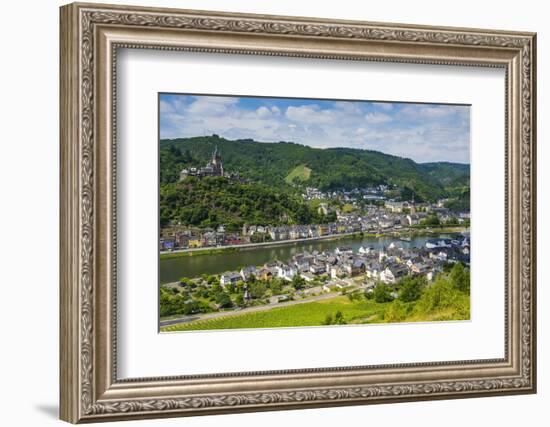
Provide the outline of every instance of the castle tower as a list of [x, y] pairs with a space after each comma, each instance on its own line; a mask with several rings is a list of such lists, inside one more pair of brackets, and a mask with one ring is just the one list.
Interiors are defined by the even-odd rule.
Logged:
[[214, 171], [214, 175], [217, 176], [222, 176], [224, 175], [223, 166], [220, 153], [217, 146], [216, 145], [212, 158], [212, 163], [211, 161]]

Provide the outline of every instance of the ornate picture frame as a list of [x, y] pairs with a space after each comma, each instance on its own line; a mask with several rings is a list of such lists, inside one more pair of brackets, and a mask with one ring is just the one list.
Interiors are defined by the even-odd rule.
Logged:
[[[61, 28], [60, 133], [61, 137], [60, 348], [61, 419], [72, 423], [350, 405], [510, 394], [535, 393], [536, 385], [536, 35], [531, 33], [360, 22], [76, 3], [61, 7]], [[119, 48], [166, 50], [387, 62], [496, 67], [506, 70], [505, 102], [506, 106], [505, 225], [505, 357], [500, 359], [371, 366], [360, 366], [128, 379], [117, 378], [116, 283], [117, 254], [116, 225], [116, 61]]]

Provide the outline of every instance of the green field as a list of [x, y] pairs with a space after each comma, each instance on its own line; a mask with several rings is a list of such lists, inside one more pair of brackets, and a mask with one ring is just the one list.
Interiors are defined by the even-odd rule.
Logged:
[[328, 315], [334, 316], [338, 310], [342, 313], [345, 321], [349, 324], [354, 323], [368, 323], [372, 321], [380, 322], [380, 318], [389, 304], [380, 304], [373, 301], [364, 300], [351, 302], [347, 297], [337, 295], [337, 297], [315, 302], [298, 304], [264, 311], [231, 315], [224, 317], [181, 324], [162, 328], [162, 332], [199, 330], [250, 328], [252, 324], [254, 328], [271, 327], [314, 326], [322, 325]]
[[304, 165], [299, 165], [290, 172], [285, 178], [285, 182], [289, 183], [287, 184], [292, 184], [295, 179], [297, 179], [302, 182], [305, 181], [309, 180], [311, 173], [311, 169]]
[[275, 328], [297, 326], [319, 326], [324, 324], [327, 315], [334, 316], [338, 310], [343, 314], [344, 321], [348, 324], [403, 322], [422, 322], [448, 320], [465, 320], [469, 319], [469, 313], [458, 313], [454, 308], [449, 308], [422, 313], [415, 312], [412, 305], [407, 306], [396, 302], [380, 304], [371, 300], [351, 301], [346, 296], [338, 296], [326, 300], [281, 307], [258, 312], [230, 315], [214, 319], [200, 320], [161, 328], [162, 332], [191, 331], [221, 329], [261, 328]]
[[469, 297], [464, 296], [456, 307], [443, 307], [430, 310], [421, 310], [415, 309], [414, 303], [406, 304], [396, 301], [389, 303], [377, 303], [371, 300], [350, 301], [346, 296], [338, 296], [331, 299], [276, 308], [264, 311], [230, 315], [218, 318], [195, 321], [161, 328], [161, 332], [170, 332], [200, 330], [215, 330], [249, 328], [265, 328], [311, 326], [323, 326], [328, 315], [334, 317], [337, 311], [342, 313], [345, 324], [388, 323], [439, 321], [466, 320], [470, 319], [469, 306]]

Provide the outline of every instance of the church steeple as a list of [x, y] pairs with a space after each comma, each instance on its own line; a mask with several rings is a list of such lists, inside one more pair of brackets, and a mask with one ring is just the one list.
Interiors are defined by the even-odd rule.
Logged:
[[208, 176], [218, 176], [222, 177], [225, 176], [224, 171], [223, 165], [220, 152], [217, 146], [216, 146], [212, 154], [212, 159], [205, 166], [201, 168], [197, 168], [183, 169], [180, 174], [180, 181], [184, 180], [189, 176], [195, 176], [200, 178]]
[[214, 175], [219, 176], [223, 176], [224, 174], [223, 170], [223, 166], [221, 158], [221, 154], [217, 146], [216, 146], [212, 156], [212, 165], [214, 169]]

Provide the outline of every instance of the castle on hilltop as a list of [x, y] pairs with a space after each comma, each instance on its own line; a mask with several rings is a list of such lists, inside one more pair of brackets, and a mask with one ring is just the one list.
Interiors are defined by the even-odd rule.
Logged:
[[201, 178], [207, 176], [224, 176], [224, 170], [220, 152], [219, 151], [217, 145], [212, 155], [212, 159], [206, 166], [199, 168], [195, 168], [183, 169], [180, 173], [180, 181], [184, 180], [189, 176], [193, 176]]

